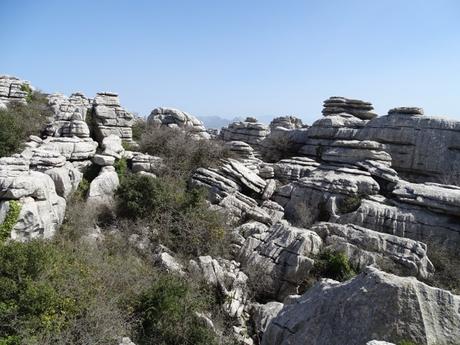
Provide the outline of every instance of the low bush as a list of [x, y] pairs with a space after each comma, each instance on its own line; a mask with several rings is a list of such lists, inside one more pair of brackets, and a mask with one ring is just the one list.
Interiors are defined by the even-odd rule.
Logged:
[[319, 255], [315, 260], [312, 274], [318, 278], [328, 278], [340, 281], [344, 281], [349, 279], [356, 275], [356, 271], [352, 267], [347, 256], [343, 253], [326, 250]]
[[338, 208], [341, 213], [348, 213], [356, 211], [360, 206], [361, 204], [361, 197], [357, 195], [352, 195], [346, 197], [338, 202]]
[[143, 345], [154, 344], [175, 345], [179, 344], [200, 345], [209, 345], [218, 344], [215, 334], [202, 322], [198, 318], [196, 314], [210, 308], [213, 302], [210, 298], [211, 295], [202, 293], [199, 288], [179, 277], [162, 275], [150, 286], [150, 288], [143, 292], [135, 309], [134, 314], [139, 321], [139, 325], [136, 339], [136, 343]]
[[222, 158], [231, 157], [230, 151], [226, 148], [220, 142], [212, 140], [198, 140], [194, 138], [192, 134], [178, 129], [160, 128], [155, 128], [151, 126], [145, 126], [144, 131], [141, 135], [140, 144], [140, 151], [148, 153], [155, 156], [163, 157], [168, 173], [173, 176], [188, 178], [191, 173], [196, 169], [200, 167], [205, 167], [216, 166]]
[[0, 244], [6, 241], [10, 236], [11, 232], [16, 224], [18, 220], [21, 209], [21, 204], [15, 200], [11, 200], [9, 203], [9, 208], [6, 215], [4, 220], [0, 225]]
[[48, 117], [53, 115], [45, 95], [39, 92], [33, 92], [28, 97], [28, 103], [24, 104], [16, 102], [11, 102], [6, 109], [0, 111], [0, 157], [8, 156], [19, 151], [22, 145], [30, 135], [39, 135], [43, 129]]

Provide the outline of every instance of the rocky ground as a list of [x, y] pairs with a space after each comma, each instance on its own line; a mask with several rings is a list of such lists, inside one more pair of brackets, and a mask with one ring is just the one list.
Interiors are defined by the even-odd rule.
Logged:
[[[166, 247], [164, 243], [151, 243], [138, 234], [128, 239], [133, 246], [152, 253], [153, 265], [168, 273], [189, 279], [199, 277], [219, 290], [222, 296], [221, 311], [231, 322], [219, 327], [209, 315], [199, 314], [202, 321], [218, 335], [227, 327], [235, 343], [274, 345], [449, 344], [460, 344], [460, 169], [460, 122], [424, 115], [421, 108], [405, 107], [391, 109], [387, 115], [377, 116], [370, 102], [333, 96], [324, 102], [323, 116], [309, 127], [293, 116], [275, 118], [268, 127], [251, 117], [221, 129], [219, 133], [206, 129], [197, 118], [185, 112], [169, 108], [155, 108], [146, 120], [139, 119], [122, 107], [117, 93], [101, 92], [91, 99], [78, 92], [69, 97], [53, 93], [47, 96], [52, 113], [41, 133], [30, 137], [21, 150], [10, 156], [0, 158], [0, 220], [6, 242], [50, 239], [58, 235], [66, 216], [66, 206], [84, 183], [88, 183], [84, 196], [85, 203], [92, 205], [112, 204], [124, 175], [120, 175], [119, 162], [123, 160], [129, 173], [158, 178], [168, 159], [152, 152], [146, 153], [133, 136], [133, 128], [155, 131], [171, 129], [187, 132], [197, 142], [216, 142], [230, 152], [229, 156], [209, 166], [195, 167], [188, 178], [188, 189], [197, 187], [206, 190], [207, 208], [225, 215], [228, 227], [227, 255], [198, 255], [183, 261], [181, 253]], [[26, 103], [30, 84], [16, 78], [2, 76], [0, 80], [0, 106], [7, 109], [13, 101]], [[88, 237], [103, 241], [104, 236], [95, 229]], [[98, 171], [91, 179], [84, 179], [89, 171]], [[134, 344], [126, 336], [120, 344]]]

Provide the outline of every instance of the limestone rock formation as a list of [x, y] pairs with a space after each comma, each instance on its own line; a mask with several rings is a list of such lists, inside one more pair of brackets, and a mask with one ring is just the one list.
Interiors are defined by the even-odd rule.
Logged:
[[114, 193], [116, 189], [119, 185], [119, 179], [114, 167], [110, 166], [104, 166], [101, 170], [98, 176], [91, 182], [88, 194], [88, 202], [105, 203], [111, 203]]
[[188, 131], [196, 137], [204, 139], [210, 139], [210, 134], [206, 130], [202, 122], [195, 117], [187, 113], [180, 110], [171, 108], [160, 107], [152, 110], [152, 111], [147, 120], [148, 124], [158, 128], [163, 127], [173, 128], [177, 128], [182, 129]]
[[456, 296], [445, 290], [431, 287], [411, 277], [402, 278], [370, 267], [352, 280], [342, 283], [331, 280], [324, 280], [317, 284], [294, 302], [285, 306], [271, 322], [263, 336], [262, 345], [303, 345], [308, 338], [308, 344], [317, 345], [360, 345], [377, 338], [383, 340], [396, 343], [403, 339], [412, 341], [418, 344], [455, 344], [460, 338], [460, 296]]
[[327, 116], [345, 113], [352, 115], [363, 120], [368, 120], [373, 118], [378, 115], [372, 112], [373, 108], [374, 109], [371, 103], [359, 100], [350, 99], [343, 97], [331, 97], [324, 101], [323, 115]]
[[28, 81], [22, 80], [18, 78], [12, 76], [4, 75], [0, 75], [0, 109], [7, 106], [11, 102], [15, 102], [26, 103], [26, 98], [29, 94], [23, 89], [26, 88], [33, 89]]
[[90, 135], [90, 129], [85, 121], [87, 112], [91, 107], [91, 101], [81, 93], [75, 93], [68, 97], [61, 94], [53, 94], [48, 96], [48, 101], [54, 115], [45, 129], [45, 133], [50, 136], [63, 137], [73, 137], [88, 138]]
[[132, 142], [132, 126], [134, 122], [134, 115], [129, 112], [122, 107], [121, 107], [118, 95], [115, 93], [105, 92], [98, 93], [94, 99], [92, 115], [94, 119], [95, 131], [99, 142], [110, 135], [116, 135], [126, 142]]
[[302, 128], [303, 126], [302, 120], [294, 116], [283, 116], [275, 118], [271, 121], [271, 122], [269, 126], [271, 130], [274, 130], [280, 127], [282, 128], [289, 129], [293, 129]]
[[258, 146], [268, 134], [269, 130], [268, 126], [258, 122], [253, 118], [249, 117], [244, 121], [240, 121], [234, 122], [225, 127], [221, 129], [220, 136], [224, 141], [242, 141], [250, 145], [255, 148], [259, 147]]

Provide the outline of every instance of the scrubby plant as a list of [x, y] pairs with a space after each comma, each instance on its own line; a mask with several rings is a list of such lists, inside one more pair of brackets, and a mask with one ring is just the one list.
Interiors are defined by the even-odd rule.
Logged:
[[136, 342], [141, 345], [154, 344], [174, 345], [179, 344], [202, 345], [218, 345], [215, 333], [197, 318], [196, 312], [201, 312], [211, 307], [210, 295], [203, 294], [200, 289], [180, 277], [161, 275], [150, 288], [143, 292], [135, 309], [134, 314], [139, 321], [139, 327], [137, 333]]
[[344, 281], [349, 279], [356, 275], [356, 271], [355, 271], [350, 263], [349, 259], [344, 253], [327, 250], [324, 250], [315, 260], [312, 274], [319, 278], [328, 278], [340, 281]]
[[21, 209], [21, 205], [18, 201], [14, 200], [10, 200], [8, 206], [9, 208], [6, 215], [4, 220], [0, 226], [0, 244], [6, 241], [10, 236], [11, 232], [13, 228], [16, 224], [18, 220]]
[[23, 91], [27, 93], [26, 100], [28, 102], [30, 102], [33, 96], [33, 91], [29, 84], [22, 84], [21, 87], [21, 91]]
[[39, 135], [44, 127], [48, 117], [53, 115], [45, 95], [36, 91], [31, 93], [27, 104], [12, 102], [8, 104], [8, 108], [0, 110], [0, 157], [8, 156], [19, 151], [22, 145], [30, 135]]
[[349, 213], [355, 211], [360, 207], [361, 203], [361, 197], [357, 195], [349, 195], [339, 201], [337, 205], [340, 212], [343, 213]]
[[114, 166], [115, 170], [116, 171], [120, 181], [123, 179], [128, 172], [128, 166], [126, 158], [116, 159]]
[[140, 151], [148, 153], [155, 156], [163, 157], [167, 171], [170, 175], [187, 178], [194, 170], [200, 167], [205, 167], [216, 166], [222, 158], [226, 158], [231, 156], [230, 152], [223, 144], [218, 141], [212, 140], [198, 140], [194, 138], [192, 133], [183, 131], [178, 129], [164, 128], [155, 128], [151, 126], [145, 126], [144, 131], [141, 135], [140, 144]]

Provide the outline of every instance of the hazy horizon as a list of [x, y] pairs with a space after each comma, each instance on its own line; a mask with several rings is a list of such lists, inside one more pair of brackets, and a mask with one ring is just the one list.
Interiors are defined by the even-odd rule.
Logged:
[[0, 74], [7, 74], [30, 80], [33, 85], [47, 92], [69, 93], [80, 91], [91, 97], [101, 90], [118, 92], [123, 107], [144, 116], [157, 106], [175, 107], [199, 117], [217, 116], [228, 119], [249, 116], [264, 119], [293, 114], [310, 124], [321, 116], [322, 100], [337, 95], [371, 101], [380, 116], [395, 106], [421, 106], [427, 115], [440, 115], [460, 119], [457, 107], [460, 84], [459, 3], [453, 0], [431, 2], [418, 0], [369, 2], [364, 0], [319, 2], [295, 1], [284, 3], [273, 1], [240, 1], [224, 2], [202, 1], [136, 1], [117, 3], [106, 1], [20, 1], [0, 0], [0, 17], [4, 25], [0, 35], [4, 49], [0, 57]]

